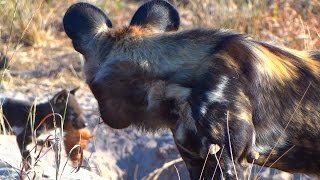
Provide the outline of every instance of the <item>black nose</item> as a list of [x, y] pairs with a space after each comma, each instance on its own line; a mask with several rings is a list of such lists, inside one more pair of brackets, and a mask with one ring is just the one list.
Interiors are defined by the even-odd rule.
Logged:
[[74, 127], [75, 128], [79, 129], [87, 127], [88, 125], [83, 119], [79, 118], [75, 119], [72, 123]]

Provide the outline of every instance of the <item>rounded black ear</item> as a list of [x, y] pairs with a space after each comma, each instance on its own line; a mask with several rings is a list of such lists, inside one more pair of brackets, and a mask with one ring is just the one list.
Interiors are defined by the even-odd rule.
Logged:
[[67, 100], [68, 96], [68, 91], [65, 89], [62, 90], [53, 96], [52, 101], [53, 104], [65, 104]]
[[130, 27], [131, 26], [135, 25], [145, 27], [150, 27], [154, 30], [162, 32], [173, 31], [177, 31], [179, 27], [180, 23], [179, 13], [177, 11], [171, 4], [163, 0], [153, 0], [144, 4], [137, 10], [132, 19], [130, 23]]
[[77, 87], [73, 89], [70, 91], [70, 94], [75, 95], [76, 91], [81, 87]]
[[88, 51], [86, 47], [87, 43], [97, 34], [112, 27], [112, 23], [103, 11], [96, 7], [90, 4], [81, 2], [83, 3], [77, 3], [71, 6], [67, 11], [64, 16], [63, 21], [64, 29], [69, 38], [71, 38], [75, 49], [81, 53], [85, 53], [85, 51]]

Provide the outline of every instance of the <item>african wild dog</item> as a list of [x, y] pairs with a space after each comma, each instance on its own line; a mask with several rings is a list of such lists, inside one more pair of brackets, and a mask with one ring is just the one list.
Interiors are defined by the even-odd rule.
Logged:
[[[28, 144], [32, 143], [33, 130], [35, 130], [41, 122], [43, 120], [48, 117], [36, 132], [36, 136], [39, 136], [46, 129], [50, 130], [54, 128], [53, 116], [49, 115], [54, 112], [59, 114], [63, 117], [65, 115], [64, 126], [72, 126], [77, 129], [86, 127], [86, 124], [83, 118], [82, 111], [75, 97], [75, 93], [78, 88], [77, 88], [70, 91], [69, 94], [67, 90], [63, 90], [54, 95], [52, 99], [46, 102], [38, 104], [34, 106], [30, 103], [22, 101], [9, 98], [5, 98], [0, 101], [0, 109], [2, 109], [2, 113], [4, 120], [7, 129], [11, 129], [17, 137], [17, 142], [23, 158], [29, 163], [31, 162], [30, 153], [26, 148]], [[56, 116], [56, 127], [61, 127], [61, 119]], [[34, 123], [31, 122], [33, 118], [32, 116], [34, 113]], [[64, 112], [66, 111], [66, 115]]]
[[[72, 40], [75, 50], [83, 54], [86, 60], [84, 67], [87, 82], [98, 101], [101, 116], [105, 123], [114, 128], [121, 129], [132, 125], [150, 130], [156, 130], [160, 128], [169, 128], [173, 132], [175, 141], [193, 179], [199, 179], [204, 161], [203, 152], [207, 151], [210, 144], [217, 144], [222, 147], [218, 154], [224, 177], [228, 179], [241, 178], [246, 165], [253, 160], [251, 156], [253, 151], [261, 154], [254, 164], [269, 166], [290, 172], [296, 172], [320, 175], [320, 106], [320, 52], [302, 52], [276, 46], [254, 40], [242, 34], [220, 29], [192, 29], [175, 33], [179, 26], [179, 16], [174, 7], [165, 1], [153, 0], [142, 5], [134, 15], [128, 27], [113, 29], [112, 24], [103, 11], [92, 5], [85, 3], [78, 3], [70, 7], [66, 13], [63, 20], [66, 33]], [[214, 157], [210, 157], [204, 172], [204, 179], [210, 179], [217, 163]], [[220, 178], [222, 174], [216, 173], [215, 178]], [[181, 93], [175, 93], [180, 87]]]

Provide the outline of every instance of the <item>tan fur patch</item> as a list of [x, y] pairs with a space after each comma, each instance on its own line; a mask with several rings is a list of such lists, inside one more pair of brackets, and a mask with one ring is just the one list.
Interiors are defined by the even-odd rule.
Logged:
[[221, 131], [220, 133], [219, 129], [214, 127], [214, 129], [213, 127], [211, 131], [212, 133], [215, 137], [219, 137], [221, 135]]
[[149, 28], [137, 26], [130, 26], [128, 27], [120, 28], [115, 30], [109, 33], [113, 34], [111, 35], [117, 39], [123, 39], [127, 37], [130, 38], [130, 37], [137, 38], [144, 36], [151, 35], [155, 33]]
[[133, 26], [129, 27], [129, 32], [131, 36], [143, 36], [153, 33], [151, 29], [138, 26]]
[[251, 124], [252, 122], [252, 114], [250, 110], [246, 108], [250, 107], [250, 102], [248, 98], [243, 92], [244, 91], [240, 91], [236, 98], [236, 106], [238, 109], [236, 113], [233, 114], [240, 120], [243, 120]]
[[320, 74], [320, 62], [309, 57], [304, 59], [303, 58], [304, 62], [314, 75], [318, 76], [319, 78]]
[[256, 67], [258, 71], [271, 79], [272, 79], [276, 80], [282, 84], [285, 84], [285, 81], [292, 80], [298, 78], [297, 68], [288, 58], [279, 56], [271, 52], [267, 49], [261, 46], [252, 45], [250, 48], [256, 57]]
[[66, 123], [65, 126], [64, 142], [65, 148], [66, 153], [69, 154], [71, 160], [74, 167], [76, 167], [80, 164], [81, 165], [83, 158], [82, 151], [87, 148], [88, 142], [89, 140], [93, 138], [93, 135], [89, 129], [85, 128], [80, 129], [76, 129], [70, 124], [72, 123]]
[[252, 119], [252, 114], [250, 112], [244, 111], [242, 111], [236, 115], [238, 118], [246, 121], [250, 123]]
[[240, 70], [239, 64], [237, 63], [236, 62], [234, 58], [230, 56], [227, 52], [223, 52], [221, 53], [216, 55], [216, 57], [223, 60], [228, 68], [238, 70], [236, 71]]
[[296, 56], [301, 59], [301, 62], [307, 66], [311, 71], [314, 75], [319, 76], [320, 76], [320, 64], [319, 60], [313, 59], [310, 54], [306, 51], [300, 51], [284, 47], [283, 48], [283, 49]]

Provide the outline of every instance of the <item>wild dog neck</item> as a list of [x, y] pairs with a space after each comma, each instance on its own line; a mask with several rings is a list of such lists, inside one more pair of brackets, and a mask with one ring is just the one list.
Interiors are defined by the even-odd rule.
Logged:
[[[129, 61], [137, 65], [141, 70], [151, 76], [163, 79], [168, 79], [179, 84], [189, 84], [201, 75], [207, 72], [209, 68], [213, 68], [218, 63], [222, 63], [224, 62], [213, 61], [220, 50], [224, 48], [224, 44], [230, 39], [235, 38], [239, 40], [244, 40], [247, 38], [239, 34], [226, 31], [218, 30], [194, 29], [177, 33], [162, 33], [150, 35], [136, 36], [137, 33], [130, 33], [131, 26], [125, 32], [130, 32], [124, 35], [122, 30], [120, 35], [111, 33], [113, 37], [112, 40], [108, 39], [106, 43], [102, 43], [105, 35], [101, 35], [97, 44], [101, 44], [97, 50], [97, 52], [93, 58], [87, 57], [87, 61], [85, 67], [87, 82], [89, 82], [109, 73], [111, 65], [123, 61]], [[107, 50], [105, 44], [108, 44], [112, 42], [112, 49]], [[116, 38], [117, 36], [123, 36], [123, 38]], [[106, 50], [109, 54], [105, 55]], [[120, 39], [116, 41], [115, 39]]]

